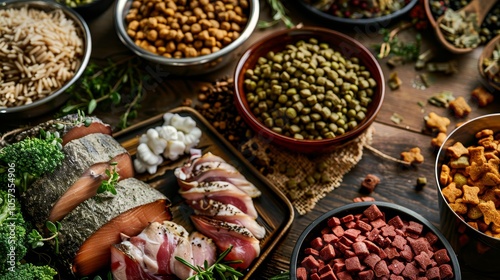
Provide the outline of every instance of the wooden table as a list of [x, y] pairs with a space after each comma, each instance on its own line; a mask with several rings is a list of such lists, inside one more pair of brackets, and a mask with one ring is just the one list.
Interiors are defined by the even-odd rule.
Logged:
[[[425, 89], [415, 88], [417, 76], [425, 71], [416, 71], [412, 62], [390, 70], [384, 60], [380, 61], [386, 80], [392, 71], [396, 71], [404, 84], [397, 90], [387, 89], [383, 106], [373, 126], [375, 129], [372, 146], [386, 154], [398, 158], [401, 152], [417, 146], [421, 148], [426, 161], [413, 167], [406, 167], [378, 156], [368, 150], [364, 151], [363, 157], [359, 164], [345, 176], [341, 186], [319, 202], [313, 211], [303, 216], [296, 215], [290, 230], [278, 244], [275, 250], [261, 266], [255, 274], [255, 279], [267, 279], [282, 272], [289, 270], [289, 261], [295, 241], [308, 224], [324, 212], [351, 202], [353, 198], [359, 196], [360, 183], [369, 172], [376, 175], [382, 180], [372, 195], [377, 200], [397, 203], [421, 214], [435, 225], [439, 227], [439, 215], [434, 166], [437, 149], [429, 145], [434, 135], [423, 132], [425, 116], [432, 111], [451, 119], [450, 132], [456, 123], [478, 116], [498, 111], [498, 100], [486, 107], [480, 109], [471, 98], [471, 91], [480, 84], [477, 63], [481, 48], [467, 55], [453, 56], [439, 49], [433, 33], [428, 31], [423, 34], [423, 51], [431, 47], [440, 53], [439, 59], [446, 61], [452, 59], [457, 60], [459, 72], [453, 75], [435, 74], [433, 84]], [[235, 63], [214, 73], [200, 77], [191, 77], [184, 79], [170, 78], [167, 74], [162, 82], [162, 89], [153, 96], [158, 102], [157, 106], [144, 110], [139, 119], [147, 118], [179, 106], [185, 98], [192, 97], [201, 83], [232, 75]], [[113, 22], [113, 12], [111, 8], [99, 18], [89, 21], [93, 43], [92, 58], [104, 58], [126, 49], [119, 40], [115, 32]], [[447, 109], [434, 106], [427, 103], [428, 98], [445, 90], [451, 91], [455, 97], [463, 96], [473, 108], [472, 113], [466, 118], [458, 119]], [[367, 32], [361, 28], [357, 31], [347, 30], [339, 30], [350, 35], [368, 47], [382, 42], [382, 36], [376, 32]], [[296, 23], [311, 25], [319, 25], [304, 16], [298, 8], [287, 2], [290, 14]], [[285, 28], [282, 24], [270, 29], [256, 31], [239, 52], [243, 52], [245, 48], [258, 39], [275, 30]], [[261, 2], [261, 19], [268, 19], [272, 16], [266, 0]], [[420, 192], [415, 189], [417, 177], [427, 177], [428, 184]], [[417, 31], [409, 30], [401, 33], [400, 40], [413, 40]], [[399, 125], [390, 120], [394, 112], [405, 117]], [[479, 279], [466, 270], [463, 270], [464, 279]], [[396, 23], [386, 28], [397, 27]], [[426, 105], [422, 107], [417, 102], [422, 102]], [[333, 29], [336, 27], [324, 25]], [[112, 122], [118, 120], [108, 119]]]

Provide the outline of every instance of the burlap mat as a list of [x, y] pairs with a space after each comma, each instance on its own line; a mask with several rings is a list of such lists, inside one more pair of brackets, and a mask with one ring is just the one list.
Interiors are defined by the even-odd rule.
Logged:
[[[344, 175], [350, 171], [362, 158], [364, 145], [372, 142], [373, 127], [369, 127], [366, 131], [353, 141], [340, 148], [328, 153], [312, 157], [306, 155], [285, 150], [269, 143], [259, 137], [255, 136], [243, 145], [250, 146], [257, 147], [255, 151], [260, 158], [271, 160], [278, 166], [281, 164], [289, 165], [293, 165], [296, 170], [296, 175], [294, 179], [299, 182], [304, 180], [306, 176], [313, 173], [318, 163], [324, 162], [327, 164], [327, 168], [324, 172], [330, 176], [331, 180], [329, 183], [316, 183], [309, 185], [306, 189], [296, 188], [296, 199], [292, 200], [292, 204], [296, 209], [300, 215], [304, 215], [313, 209], [319, 201], [329, 193], [340, 186]], [[285, 183], [291, 179], [284, 174], [279, 172], [272, 172], [265, 176], [278, 187], [283, 193], [289, 197], [289, 190]]]

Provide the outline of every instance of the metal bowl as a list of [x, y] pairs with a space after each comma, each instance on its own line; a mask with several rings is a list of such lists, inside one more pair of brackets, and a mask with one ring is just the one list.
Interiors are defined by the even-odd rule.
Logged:
[[497, 134], [500, 130], [500, 114], [491, 114], [478, 117], [468, 121], [451, 132], [442, 145], [438, 152], [435, 164], [435, 175], [438, 191], [438, 198], [440, 214], [440, 227], [443, 232], [453, 247], [458, 256], [461, 266], [470, 268], [475, 274], [476, 272], [479, 280], [483, 277], [491, 277], [491, 279], [500, 279], [500, 268], [498, 264], [500, 261], [500, 239], [489, 236], [480, 231], [476, 230], [467, 223], [456, 213], [452, 209], [447, 202], [441, 191], [444, 186], [441, 185], [439, 180], [442, 164], [446, 162], [447, 156], [446, 149], [457, 142], [461, 142], [466, 147], [475, 143], [475, 134], [484, 129], [490, 129]]
[[249, 0], [249, 12], [247, 24], [238, 38], [218, 51], [210, 54], [196, 57], [184, 58], [167, 58], [148, 51], [136, 45], [127, 33], [125, 17], [132, 4], [133, 0], [118, 0], [115, 7], [115, 24], [118, 36], [123, 43], [138, 56], [149, 61], [163, 66], [162, 68], [174, 75], [184, 76], [199, 75], [215, 71], [226, 65], [230, 62], [236, 60], [236, 50], [241, 47], [246, 40], [250, 37], [254, 30], [259, 19], [260, 8], [258, 0]]
[[357, 18], [359, 19], [338, 17], [318, 9], [314, 7], [310, 4], [303, 0], [295, 0], [298, 6], [304, 10], [312, 19], [321, 22], [321, 23], [331, 25], [332, 27], [340, 25], [346, 27], [365, 27], [365, 30], [361, 30], [357, 29], [356, 31], [376, 32], [390, 25], [395, 23], [409, 12], [418, 2], [418, 0], [411, 0], [401, 9], [389, 14], [377, 17], [367, 18]]
[[[428, 233], [432, 233], [437, 236], [438, 240], [435, 244], [435, 247], [441, 249], [443, 248], [447, 250], [454, 276], [453, 280], [461, 280], [461, 275], [460, 266], [456, 256], [450, 244], [440, 231], [435, 226], [422, 216], [414, 211], [402, 206], [393, 203], [376, 201], [374, 202], [363, 202], [351, 203], [331, 210], [325, 213], [316, 219], [302, 232], [294, 246], [290, 263], [290, 269], [291, 279], [297, 279], [297, 269], [306, 255], [305, 249], [309, 247], [311, 242], [316, 238], [321, 237], [324, 232], [323, 230], [328, 227], [330, 218], [334, 217], [341, 218], [348, 215], [354, 215], [361, 214], [369, 207], [374, 204], [385, 214], [385, 221], [389, 221], [393, 217], [398, 216], [404, 221], [408, 222], [411, 221], [419, 223], [423, 225], [422, 235]], [[339, 241], [331, 243], [337, 251]]]
[[[78, 13], [84, 18], [87, 20], [91, 20], [98, 17], [99, 16], [107, 10], [114, 2], [114, 0], [93, 0], [92, 2], [85, 4], [77, 5], [73, 7], [69, 5], [66, 5], [73, 9]], [[67, 1], [63, 0], [59, 0], [57, 1], [64, 4]]]
[[79, 67], [72, 78], [61, 87], [48, 96], [41, 99], [37, 100], [32, 103], [15, 107], [0, 108], [0, 119], [23, 119], [36, 117], [42, 115], [55, 109], [64, 103], [70, 97], [65, 92], [70, 86], [76, 82], [83, 73], [89, 61], [92, 49], [91, 37], [89, 28], [83, 18], [73, 10], [65, 6], [52, 1], [11, 0], [0, 3], [0, 10], [3, 10], [11, 8], [20, 8], [26, 6], [30, 8], [34, 8], [45, 11], [62, 10], [67, 17], [75, 22], [80, 36], [83, 40], [84, 48], [84, 52]]

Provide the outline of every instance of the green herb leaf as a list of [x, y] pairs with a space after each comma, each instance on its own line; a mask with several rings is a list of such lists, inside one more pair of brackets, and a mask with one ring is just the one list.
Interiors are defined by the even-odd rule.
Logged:
[[97, 106], [97, 101], [94, 99], [93, 99], [89, 102], [88, 109], [88, 113], [89, 115], [93, 113]]

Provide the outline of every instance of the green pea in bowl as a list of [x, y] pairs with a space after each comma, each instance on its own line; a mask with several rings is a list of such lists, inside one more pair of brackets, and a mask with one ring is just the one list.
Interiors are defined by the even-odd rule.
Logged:
[[327, 152], [340, 147], [357, 138], [371, 125], [380, 109], [384, 98], [385, 90], [384, 76], [380, 66], [376, 59], [367, 48], [357, 41], [339, 32], [319, 27], [304, 27], [277, 31], [255, 43], [243, 54], [238, 63], [234, 74], [236, 107], [244, 120], [257, 134], [272, 143], [290, 150], [305, 153], [314, 153]]

